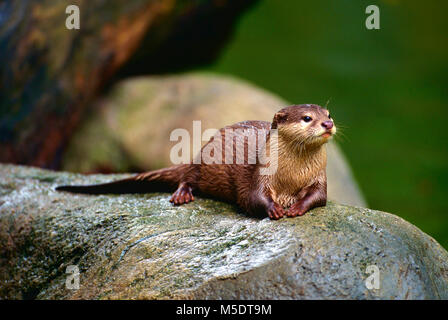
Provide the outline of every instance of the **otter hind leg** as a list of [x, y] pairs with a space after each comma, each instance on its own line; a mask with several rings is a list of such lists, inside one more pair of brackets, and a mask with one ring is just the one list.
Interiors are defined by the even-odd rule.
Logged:
[[193, 190], [191, 186], [190, 186], [186, 183], [181, 183], [178, 188], [173, 194], [170, 200], [170, 202], [174, 204], [175, 205], [180, 205], [194, 201], [194, 197], [192, 191]]

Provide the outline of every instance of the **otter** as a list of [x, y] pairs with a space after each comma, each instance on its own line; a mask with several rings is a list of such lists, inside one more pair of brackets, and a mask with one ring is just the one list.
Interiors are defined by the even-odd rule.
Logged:
[[[235, 204], [254, 217], [267, 217], [276, 220], [285, 216], [290, 217], [301, 216], [313, 208], [326, 205], [327, 197], [326, 166], [326, 150], [324, 145], [336, 132], [336, 127], [328, 110], [314, 104], [303, 104], [285, 107], [274, 115], [272, 123], [264, 121], [244, 121], [220, 129], [203, 147], [192, 163], [175, 165], [170, 167], [138, 174], [129, 178], [104, 184], [81, 186], [59, 186], [55, 190], [89, 194], [108, 194], [163, 192], [174, 192], [169, 201], [175, 205], [181, 205], [195, 200], [194, 194], [200, 195]], [[255, 137], [259, 138], [256, 144], [257, 155], [263, 152], [267, 155], [260, 158], [249, 155], [250, 142]], [[220, 154], [220, 159], [226, 159], [226, 163], [209, 162], [204, 164], [203, 157], [206, 150], [214, 158]], [[275, 168], [268, 174], [262, 173], [263, 169]], [[241, 160], [241, 151], [247, 152], [248, 156]]]

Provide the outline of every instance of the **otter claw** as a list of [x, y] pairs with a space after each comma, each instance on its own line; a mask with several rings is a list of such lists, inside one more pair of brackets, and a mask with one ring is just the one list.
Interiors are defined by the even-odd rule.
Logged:
[[306, 211], [302, 206], [300, 203], [297, 203], [292, 206], [291, 206], [286, 215], [288, 216], [286, 217], [293, 217], [305, 215]]
[[283, 217], [285, 213], [282, 207], [279, 205], [275, 203], [269, 208], [268, 213], [269, 218], [273, 220], [277, 220]]

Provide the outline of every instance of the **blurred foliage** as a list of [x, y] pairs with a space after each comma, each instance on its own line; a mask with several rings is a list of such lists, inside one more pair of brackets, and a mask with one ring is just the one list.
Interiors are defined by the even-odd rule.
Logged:
[[[280, 95], [293, 103], [316, 103], [328, 106], [340, 128], [339, 141], [349, 160], [371, 208], [392, 212], [415, 224], [448, 248], [448, 163], [447, 136], [448, 74], [448, 21], [445, 16], [448, 11], [448, 2], [431, 0], [425, 2], [402, 0], [375, 1], [329, 0], [301, 1], [289, 0], [263, 0], [240, 21], [235, 38], [218, 62], [208, 70], [233, 74], [249, 80]], [[365, 26], [365, 7], [374, 3], [380, 7], [381, 30], [367, 30]]]

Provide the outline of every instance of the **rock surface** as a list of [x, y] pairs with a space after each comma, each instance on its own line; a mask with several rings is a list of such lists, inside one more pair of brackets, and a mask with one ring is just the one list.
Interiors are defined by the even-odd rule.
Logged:
[[[169, 299], [177, 298], [198, 299], [448, 299], [448, 253], [433, 239], [414, 226], [394, 215], [372, 210], [329, 203], [327, 207], [314, 209], [302, 217], [276, 221], [251, 219], [236, 211], [234, 206], [202, 198], [182, 207], [171, 207], [168, 194], [87, 196], [55, 192], [54, 187], [59, 184], [103, 182], [126, 175], [97, 175], [85, 176], [10, 165], [0, 165], [0, 298], [49, 299]], [[66, 268], [70, 265], [78, 265], [80, 272], [80, 286], [78, 290], [66, 289]], [[365, 272], [369, 265], [378, 266], [380, 273], [380, 289], [367, 290], [365, 281], [369, 274]]]
[[[127, 74], [135, 73], [135, 69], [146, 72], [169, 72], [212, 61], [228, 39], [235, 21], [254, 1], [243, 1], [227, 0], [223, 1], [129, 0], [116, 0], [112, 1], [96, 0], [83, 1], [79, 0], [9, 0], [0, 2], [0, 161], [57, 168], [61, 149], [81, 118], [86, 108], [99, 91], [127, 61], [131, 64], [121, 71]], [[66, 29], [66, 8], [70, 5], [78, 5], [80, 13], [80, 29]]]
[[[95, 172], [126, 172], [151, 170], [172, 165], [170, 158], [170, 150], [179, 141], [170, 141], [170, 135], [173, 130], [180, 128], [188, 130], [193, 141], [193, 121], [200, 120], [202, 132], [211, 128], [218, 129], [230, 124], [246, 120], [259, 120], [272, 121], [274, 113], [290, 103], [273, 94], [239, 79], [213, 74], [191, 73], [177, 76], [152, 76], [135, 78], [123, 81], [116, 85], [104, 99], [94, 108], [94, 112], [86, 119], [72, 138], [64, 155], [62, 169], [67, 171], [88, 173]], [[355, 181], [345, 158], [335, 143], [331, 143], [328, 148], [328, 190], [329, 198], [343, 204], [367, 206]]]

